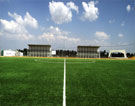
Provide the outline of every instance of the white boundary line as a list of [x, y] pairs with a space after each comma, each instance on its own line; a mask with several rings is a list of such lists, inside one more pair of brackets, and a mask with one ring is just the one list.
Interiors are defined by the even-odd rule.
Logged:
[[[74, 63], [74, 61], [68, 62], [65, 63], [68, 64], [80, 64], [91, 63], [95, 63], [97, 61], [93, 60], [91, 61], [85, 61], [79, 62], [75, 61]], [[59, 62], [56, 61], [48, 61], [42, 60], [34, 59], [35, 62], [39, 62], [52, 63], [64, 63], [62, 62], [57, 61]]]
[[63, 88], [63, 106], [66, 106], [66, 59], [64, 59], [64, 75]]

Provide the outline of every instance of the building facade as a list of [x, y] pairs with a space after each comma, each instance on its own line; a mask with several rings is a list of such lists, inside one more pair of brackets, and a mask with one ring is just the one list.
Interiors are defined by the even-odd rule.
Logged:
[[77, 57], [84, 58], [100, 58], [99, 46], [77, 46]]
[[28, 48], [29, 47], [27, 52], [27, 56], [31, 56], [40, 57], [50, 57], [51, 55], [51, 45], [40, 45], [32, 44], [28, 44]]

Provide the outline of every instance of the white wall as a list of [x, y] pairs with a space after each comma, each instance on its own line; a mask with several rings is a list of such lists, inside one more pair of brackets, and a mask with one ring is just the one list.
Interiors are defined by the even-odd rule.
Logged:
[[16, 52], [12, 50], [4, 50], [3, 56], [15, 56]]
[[23, 53], [20, 52], [16, 50], [15, 52], [15, 56], [23, 56]]
[[23, 56], [23, 53], [20, 52], [20, 56]]
[[56, 51], [52, 51], [52, 55], [56, 55]]

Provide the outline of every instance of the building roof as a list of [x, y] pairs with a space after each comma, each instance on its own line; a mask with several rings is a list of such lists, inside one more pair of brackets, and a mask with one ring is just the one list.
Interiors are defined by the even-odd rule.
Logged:
[[28, 46], [46, 46], [51, 47], [51, 45], [47, 45], [41, 44], [28, 44]]
[[77, 48], [99, 48], [101, 46], [77, 46]]

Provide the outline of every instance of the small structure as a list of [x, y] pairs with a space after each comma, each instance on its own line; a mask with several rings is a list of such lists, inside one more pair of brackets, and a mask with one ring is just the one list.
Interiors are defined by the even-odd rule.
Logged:
[[23, 53], [16, 50], [15, 52], [15, 56], [23, 56]]
[[1, 54], [0, 52], [1, 56], [3, 56], [3, 54], [4, 50], [1, 50]]
[[52, 49], [51, 54], [54, 58], [56, 56], [56, 52], [57, 51], [53, 50]]
[[9, 50], [11, 49], [7, 50], [3, 50], [3, 56], [15, 56], [16, 52], [13, 50]]
[[46, 45], [32, 44], [28, 44], [29, 47], [27, 55], [29, 56], [42, 57], [50, 57], [51, 55], [51, 45]]
[[23, 53], [20, 52], [16, 50], [12, 50], [10, 49], [8, 50], [2, 50], [1, 53], [2, 56], [23, 56]]
[[100, 58], [99, 46], [77, 46], [77, 57], [84, 58]]
[[112, 52], [113, 53], [122, 53], [123, 55], [123, 57], [113, 57], [114, 58], [127, 58], [126, 53], [126, 51], [124, 50], [110, 50], [109, 55], [109, 56], [107, 57], [112, 58]]

